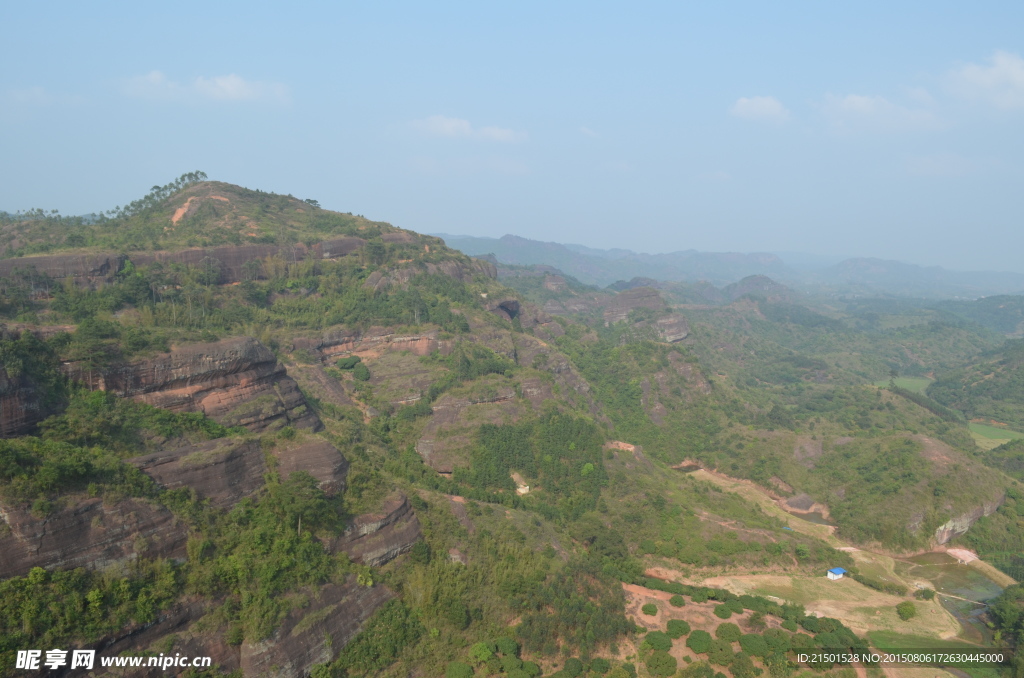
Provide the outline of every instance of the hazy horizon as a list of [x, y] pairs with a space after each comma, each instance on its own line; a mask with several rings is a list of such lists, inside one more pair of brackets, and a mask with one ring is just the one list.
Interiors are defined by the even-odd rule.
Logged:
[[980, 6], [872, 3], [841, 7], [799, 2], [782, 8], [751, 3], [705, 6], [650, 3], [629, 8], [579, 3], [328, 5], [263, 6], [185, 2], [172, 6], [9, 5], [0, 10], [9, 35], [0, 47], [0, 124], [8, 132], [0, 136], [0, 208], [12, 211], [41, 208], [79, 215], [123, 205], [184, 172], [203, 169], [212, 179], [318, 200], [326, 208], [360, 214], [413, 230], [495, 237], [510, 233], [537, 240], [658, 253], [678, 250], [805, 253], [819, 257], [873, 257], [961, 271], [1024, 271], [1024, 205], [1015, 196], [1024, 178], [1021, 149], [1024, 118], [1024, 5], [1003, 2]]

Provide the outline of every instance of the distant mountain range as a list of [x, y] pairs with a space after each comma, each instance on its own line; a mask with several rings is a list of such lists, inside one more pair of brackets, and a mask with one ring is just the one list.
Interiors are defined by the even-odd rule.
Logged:
[[790, 265], [777, 255], [769, 253], [704, 252], [689, 250], [660, 254], [645, 254], [623, 249], [601, 250], [580, 245], [538, 241], [512, 235], [494, 238], [439, 234], [448, 245], [472, 256], [493, 255], [496, 262], [515, 265], [545, 265], [553, 267], [587, 284], [603, 287], [638, 277], [667, 281], [706, 281], [718, 286], [727, 285], [753, 275], [764, 275], [804, 290], [838, 296], [871, 296], [886, 295], [935, 299], [975, 298], [1001, 294], [1019, 294], [1024, 292], [1024, 273], [977, 271], [953, 271], [936, 266], [927, 267], [896, 261], [871, 258], [851, 258], [826, 267], [810, 269], [805, 264]]

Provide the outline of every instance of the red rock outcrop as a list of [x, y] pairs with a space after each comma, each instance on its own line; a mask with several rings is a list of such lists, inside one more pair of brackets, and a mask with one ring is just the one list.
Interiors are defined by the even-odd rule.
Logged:
[[265, 678], [294, 678], [307, 675], [313, 665], [330, 661], [359, 631], [371, 614], [395, 595], [383, 586], [365, 587], [357, 584], [353, 575], [342, 584], [329, 584], [320, 588], [317, 596], [308, 607], [293, 610], [285, 619], [273, 636], [265, 641], [245, 642], [241, 648], [240, 664], [243, 675]]
[[412, 509], [406, 496], [401, 493], [395, 493], [386, 499], [380, 512], [361, 515], [354, 519], [341, 537], [337, 539], [333, 547], [334, 552], [343, 551], [354, 561], [373, 566], [379, 566], [410, 550], [415, 542], [423, 538], [419, 521]]
[[212, 506], [220, 508], [230, 507], [244, 497], [251, 495], [264, 484], [263, 476], [267, 470], [259, 440], [218, 439], [183, 447], [178, 449], [134, 458], [128, 461], [155, 480], [158, 484], [167, 489], [188, 488], [194, 489], [200, 498], [208, 499]]
[[169, 510], [141, 499], [126, 499], [113, 506], [106, 506], [100, 498], [85, 498], [44, 518], [36, 518], [24, 507], [0, 509], [0, 514], [9, 529], [0, 539], [0, 578], [24, 575], [33, 567], [68, 569], [78, 567], [102, 568], [133, 559], [138, 555], [149, 557], [184, 557], [187, 536], [186, 526], [177, 523]]
[[339, 450], [333, 445], [323, 440], [314, 440], [292, 447], [277, 447], [272, 451], [278, 462], [278, 472], [282, 480], [286, 479], [292, 472], [305, 471], [318, 480], [320, 488], [328, 495], [344, 492], [349, 463]]
[[296, 338], [292, 344], [293, 350], [304, 349], [317, 351], [325, 358], [371, 351], [409, 351], [415, 355], [423, 356], [438, 351], [444, 354], [450, 353], [453, 340], [439, 340], [439, 331], [433, 330], [411, 335], [397, 335], [390, 328], [374, 327], [364, 330], [337, 326], [324, 331], [319, 338]]
[[253, 338], [239, 337], [218, 342], [189, 345], [150, 359], [117, 367], [104, 374], [103, 388], [151, 405], [178, 412], [201, 412], [224, 425], [245, 427], [255, 431], [278, 428], [286, 425], [317, 430], [323, 425], [306, 403], [296, 384], [269, 349]]

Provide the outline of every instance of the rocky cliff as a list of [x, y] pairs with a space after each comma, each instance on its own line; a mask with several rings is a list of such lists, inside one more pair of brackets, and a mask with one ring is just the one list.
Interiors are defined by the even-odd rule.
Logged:
[[226, 426], [243, 426], [254, 431], [279, 428], [286, 425], [315, 430], [322, 428], [320, 420], [308, 407], [296, 384], [270, 350], [256, 340], [248, 337], [240, 337], [218, 342], [189, 345], [150, 359], [116, 367], [105, 373], [100, 387], [148, 404], [178, 412], [201, 412]]
[[358, 585], [353, 575], [342, 584], [329, 584], [319, 588], [317, 596], [307, 607], [292, 610], [272, 637], [264, 641], [244, 643], [241, 648], [240, 667], [244, 676], [258, 676], [262, 678], [294, 678], [308, 675], [313, 665], [330, 661], [355, 636], [372, 613], [395, 595], [383, 586], [367, 587]]
[[354, 561], [373, 566], [379, 566], [410, 550], [415, 542], [422, 538], [420, 524], [406, 496], [400, 493], [395, 493], [385, 500], [381, 511], [369, 514], [360, 515], [352, 521], [342, 536], [337, 539], [333, 547], [333, 551], [344, 551]]
[[42, 404], [41, 395], [35, 386], [27, 379], [20, 376], [16, 378], [9, 375], [6, 369], [0, 366], [0, 438], [10, 437], [29, 433], [37, 423], [52, 413]]
[[6, 524], [6, 531], [0, 526], [0, 574], [2, 578], [23, 575], [36, 566], [52, 569], [69, 569], [78, 567], [103, 568], [130, 560], [142, 554], [149, 558], [164, 557], [184, 557], [187, 534], [185, 526], [178, 523], [167, 509], [140, 499], [128, 499], [107, 507], [100, 498], [83, 498], [43, 518], [35, 517], [24, 507], [0, 508], [0, 516]]
[[997, 500], [984, 502], [974, 509], [951, 519], [936, 529], [934, 539], [937, 544], [942, 545], [947, 543], [954, 538], [966, 533], [973, 524], [983, 517], [991, 515], [1005, 502], [1005, 494], [1002, 494]]

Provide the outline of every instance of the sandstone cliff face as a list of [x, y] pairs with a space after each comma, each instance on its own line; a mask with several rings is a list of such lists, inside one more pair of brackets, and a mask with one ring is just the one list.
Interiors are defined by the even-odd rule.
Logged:
[[196, 248], [177, 251], [163, 251], [146, 254], [134, 254], [129, 258], [137, 266], [147, 266], [154, 263], [173, 263], [196, 266], [208, 259], [218, 261], [219, 283], [232, 283], [264, 275], [259, 266], [252, 266], [249, 262], [261, 262], [266, 259], [277, 257], [289, 262], [317, 259], [334, 258], [356, 252], [365, 245], [365, 240], [355, 237], [344, 237], [314, 244], [311, 248], [301, 243], [292, 246], [256, 245], [227, 246], [208, 248]]
[[0, 510], [0, 514], [9, 529], [0, 538], [0, 578], [24, 575], [33, 567], [68, 569], [83, 567], [98, 569], [130, 560], [141, 554], [147, 557], [184, 557], [187, 531], [184, 525], [177, 524], [172, 514], [166, 509], [139, 499], [126, 499], [113, 506], [105, 506], [100, 498], [87, 498], [41, 519], [34, 517], [24, 506]]
[[0, 366], [0, 439], [29, 433], [37, 423], [54, 412], [49, 411], [41, 403], [40, 395], [34, 385], [24, 378], [12, 378], [4, 368]]
[[[267, 467], [263, 451], [258, 440], [219, 439], [127, 460], [151, 477], [163, 488], [174, 489], [184, 487], [194, 489], [200, 498], [208, 499], [211, 505], [218, 508], [228, 508], [263, 487]], [[318, 480], [320, 487], [329, 495], [344, 491], [349, 464], [338, 449], [326, 441], [313, 440], [296, 445], [276, 447], [271, 453], [277, 458], [279, 476], [284, 480], [293, 472], [305, 471]]]
[[343, 355], [360, 354], [370, 352], [378, 354], [384, 351], [408, 351], [418, 356], [425, 356], [437, 351], [445, 355], [450, 353], [454, 342], [450, 340], [438, 340], [439, 333], [436, 329], [413, 335], [399, 335], [389, 328], [373, 327], [365, 330], [353, 329], [340, 326], [325, 330], [320, 337], [308, 338], [298, 338], [293, 341], [293, 349], [304, 349], [318, 351], [323, 358], [331, 358]]
[[373, 566], [379, 566], [410, 550], [415, 542], [423, 538], [419, 521], [412, 509], [406, 496], [400, 493], [395, 493], [386, 500], [380, 512], [358, 516], [348, 527], [343, 535], [336, 540], [332, 550], [346, 552], [353, 561]]
[[103, 388], [151, 405], [178, 412], [202, 412], [220, 423], [230, 426], [243, 426], [254, 431], [279, 428], [286, 425], [316, 430], [322, 429], [322, 423], [308, 407], [296, 384], [270, 350], [254, 339], [247, 337], [240, 337], [219, 342], [190, 345], [151, 359], [118, 367], [105, 374]]
[[113, 281], [115, 275], [123, 265], [126, 258], [122, 255], [107, 253], [98, 254], [65, 254], [23, 257], [0, 260], [0, 277], [15, 277], [26, 271], [34, 270], [36, 274], [44, 275], [57, 280], [71, 278], [77, 286], [94, 287], [99, 284]]
[[240, 666], [244, 675], [265, 678], [295, 678], [307, 675], [313, 665], [330, 661], [355, 636], [372, 613], [395, 595], [383, 586], [367, 587], [358, 585], [352, 575], [341, 585], [329, 584], [320, 588], [317, 597], [308, 607], [292, 611], [275, 634], [269, 640], [244, 643], [241, 648]]
[[466, 262], [452, 260], [435, 263], [431, 262], [418, 264], [402, 264], [387, 271], [376, 271], [371, 274], [364, 283], [365, 287], [376, 290], [380, 290], [392, 286], [402, 287], [406, 285], [415, 277], [422, 274], [443, 275], [462, 281], [468, 281], [479, 275], [493, 279], [497, 279], [497, 268], [491, 263], [483, 260], [473, 259]]
[[318, 480], [320, 488], [327, 494], [331, 495], [344, 492], [349, 463], [339, 450], [333, 445], [323, 440], [316, 440], [289, 447], [277, 447], [272, 451], [278, 462], [278, 472], [282, 480], [287, 478], [292, 472], [305, 471]]
[[1005, 494], [1002, 494], [997, 500], [985, 502], [973, 510], [951, 519], [936, 529], [934, 536], [935, 542], [940, 545], [946, 544], [954, 538], [967, 532], [971, 526], [981, 518], [991, 515], [1000, 507], [1005, 500]]
[[218, 508], [230, 507], [242, 498], [251, 494], [264, 485], [263, 476], [267, 469], [259, 443], [255, 440], [243, 441], [232, 439], [220, 439], [183, 447], [175, 450], [147, 455], [128, 460], [166, 489], [189, 488], [194, 489], [200, 498], [208, 499], [211, 505]]

